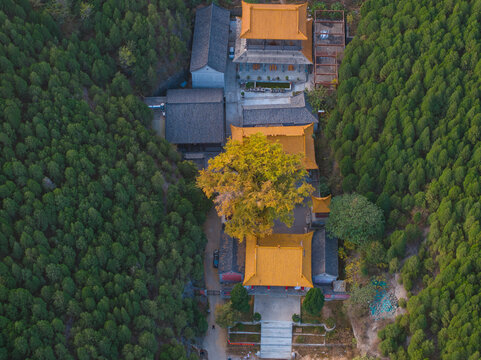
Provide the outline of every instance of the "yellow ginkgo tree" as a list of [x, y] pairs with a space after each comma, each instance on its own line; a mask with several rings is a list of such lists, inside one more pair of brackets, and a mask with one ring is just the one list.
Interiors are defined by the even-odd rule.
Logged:
[[302, 166], [301, 155], [285, 154], [281, 144], [268, 141], [265, 135], [258, 133], [244, 139], [242, 143], [230, 139], [225, 146], [225, 151], [209, 161], [209, 167], [201, 171], [197, 179], [197, 184], [209, 198], [213, 198], [219, 216], [224, 216], [226, 220], [225, 232], [229, 235], [242, 241], [246, 236], [261, 236], [271, 234], [276, 219], [290, 227], [293, 223], [293, 211], [296, 205], [302, 203], [306, 197], [310, 196], [315, 189], [306, 180], [308, 171]]

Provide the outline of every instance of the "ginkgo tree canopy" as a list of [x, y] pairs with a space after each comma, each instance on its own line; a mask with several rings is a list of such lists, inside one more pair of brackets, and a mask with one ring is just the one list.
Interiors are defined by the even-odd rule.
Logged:
[[197, 184], [209, 198], [213, 198], [219, 216], [225, 216], [226, 220], [225, 230], [227, 234], [240, 240], [249, 235], [260, 236], [271, 234], [275, 219], [292, 226], [294, 208], [313, 192], [314, 188], [306, 182], [307, 172], [301, 163], [302, 154], [287, 154], [279, 143], [274, 143], [267, 140], [266, 136], [259, 133], [245, 138], [242, 143], [238, 141], [229, 140], [225, 147], [225, 151], [209, 161], [209, 167], [201, 171], [197, 179]]

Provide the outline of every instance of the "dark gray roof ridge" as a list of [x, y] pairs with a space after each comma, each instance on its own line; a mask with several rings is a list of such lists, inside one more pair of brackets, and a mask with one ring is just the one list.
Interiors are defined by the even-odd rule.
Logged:
[[227, 51], [229, 31], [229, 20], [230, 14], [229, 10], [225, 9], [214, 4], [198, 9], [196, 13], [191, 59], [190, 70], [192, 72], [200, 69], [207, 65], [213, 69], [220, 72], [225, 72], [227, 57]]

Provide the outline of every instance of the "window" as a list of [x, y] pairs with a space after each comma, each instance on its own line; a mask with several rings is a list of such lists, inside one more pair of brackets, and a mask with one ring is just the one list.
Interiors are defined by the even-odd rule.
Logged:
[[294, 71], [294, 65], [288, 65], [288, 71]]
[[277, 70], [277, 65], [273, 64], [272, 63], [269, 67], [270, 70], [273, 71]]
[[260, 66], [261, 68], [260, 64], [253, 64], [252, 67], [253, 70], [260, 70]]

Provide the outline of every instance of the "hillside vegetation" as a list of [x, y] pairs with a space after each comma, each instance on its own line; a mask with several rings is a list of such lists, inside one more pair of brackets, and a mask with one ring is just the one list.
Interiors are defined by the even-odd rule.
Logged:
[[[206, 330], [207, 324], [186, 286], [203, 278], [202, 253], [205, 241], [201, 228], [208, 204], [194, 183], [195, 169], [179, 161], [181, 157], [172, 146], [146, 129], [151, 119], [151, 112], [132, 92], [132, 88], [144, 88], [166, 45], [158, 46], [167, 40], [161, 31], [175, 33], [160, 20], [169, 10], [185, 8], [182, 1], [165, 2], [129, 1], [92, 1], [89, 18], [67, 37], [59, 24], [68, 25], [50, 6], [64, 2], [48, 2], [35, 10], [27, 0], [3, 0], [0, 5], [0, 202], [0, 359], [188, 359], [180, 339], [190, 339]], [[122, 46], [129, 46], [129, 41], [135, 41], [135, 63], [126, 64], [117, 56]], [[75, 16], [77, 2], [73, 2], [66, 16]], [[187, 22], [178, 12], [172, 24]], [[68, 19], [73, 23], [83, 20], [80, 16]]]
[[[406, 245], [419, 248], [417, 254], [406, 260], [401, 271], [404, 286], [412, 293], [407, 305], [408, 313], [380, 332], [382, 352], [392, 359], [479, 359], [481, 355], [481, 318], [480, 314], [481, 290], [481, 186], [480, 182], [481, 168], [481, 1], [433, 0], [367, 0], [362, 7], [362, 19], [358, 28], [358, 34], [346, 49], [340, 72], [337, 106], [327, 123], [326, 131], [340, 166], [345, 192], [355, 191], [363, 194], [383, 208], [388, 227], [406, 229], [393, 232], [383, 244], [386, 251], [376, 251], [371, 263], [387, 262], [391, 271], [396, 271], [405, 255]], [[423, 229], [430, 231], [425, 242], [420, 235]]]

